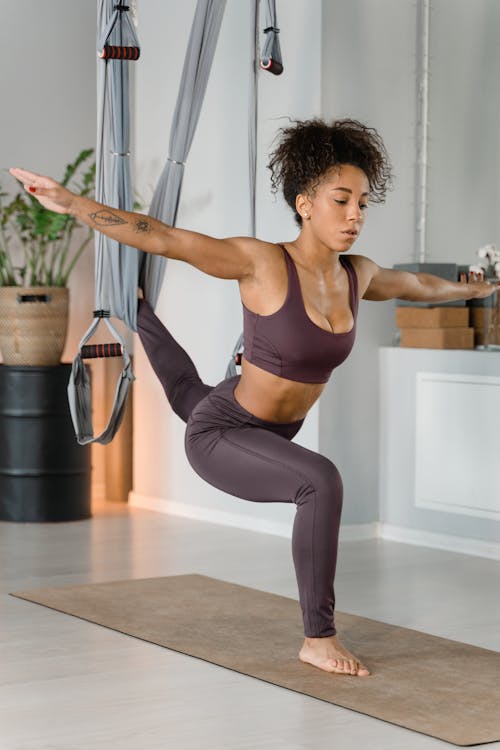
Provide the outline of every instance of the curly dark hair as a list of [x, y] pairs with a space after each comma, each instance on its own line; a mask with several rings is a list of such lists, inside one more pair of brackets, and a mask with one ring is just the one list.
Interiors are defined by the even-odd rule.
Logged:
[[343, 164], [348, 164], [358, 167], [366, 174], [370, 189], [369, 201], [375, 203], [384, 202], [387, 189], [392, 188], [392, 167], [382, 139], [376, 130], [352, 119], [338, 119], [330, 124], [318, 118], [304, 121], [297, 120], [293, 126], [279, 129], [281, 136], [278, 145], [270, 155], [268, 167], [271, 171], [272, 192], [276, 193], [281, 185], [285, 199], [294, 212], [296, 221], [300, 227], [303, 220], [296, 210], [295, 201], [297, 195], [313, 192], [328, 171]]

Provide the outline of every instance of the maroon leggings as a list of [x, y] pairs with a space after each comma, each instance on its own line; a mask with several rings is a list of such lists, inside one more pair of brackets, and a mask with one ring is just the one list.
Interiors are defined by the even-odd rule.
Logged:
[[163, 325], [146, 301], [140, 301], [138, 317], [138, 333], [153, 368], [161, 382], [173, 411], [186, 422], [185, 449], [190, 465], [206, 481], [224, 492], [249, 501], [295, 503], [297, 507], [293, 526], [292, 551], [304, 624], [304, 634], [308, 637], [323, 637], [335, 635], [334, 614], [335, 599], [333, 584], [335, 573], [342, 502], [342, 480], [336, 467], [328, 458], [290, 441], [299, 430], [303, 422], [279, 423], [259, 419], [244, 409], [235, 399], [234, 392], [240, 375], [224, 380], [214, 387], [202, 383], [190, 357]]

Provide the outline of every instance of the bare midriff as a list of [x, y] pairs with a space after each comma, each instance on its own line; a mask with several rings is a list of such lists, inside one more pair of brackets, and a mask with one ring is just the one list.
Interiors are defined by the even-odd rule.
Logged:
[[326, 384], [310, 384], [289, 380], [273, 374], [254, 365], [247, 360], [243, 356], [241, 378], [234, 391], [234, 396], [237, 401], [244, 409], [260, 419], [272, 422], [282, 423], [293, 422], [303, 419], [324, 389]]

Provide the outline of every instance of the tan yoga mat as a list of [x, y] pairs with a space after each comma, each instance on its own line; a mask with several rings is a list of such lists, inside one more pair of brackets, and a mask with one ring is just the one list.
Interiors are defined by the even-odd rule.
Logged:
[[201, 575], [193, 574], [14, 592], [13, 595], [153, 643], [230, 669], [285, 688], [462, 746], [500, 741], [500, 653], [346, 613], [336, 612], [338, 636], [370, 670], [371, 676], [361, 677], [327, 673], [297, 659], [303, 639], [302, 619], [298, 601]]

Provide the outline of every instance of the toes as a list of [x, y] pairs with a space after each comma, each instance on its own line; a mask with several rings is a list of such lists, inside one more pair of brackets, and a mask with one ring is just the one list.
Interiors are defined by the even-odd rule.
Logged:
[[328, 661], [331, 662], [337, 673], [344, 674], [351, 674], [351, 666], [349, 662], [343, 659], [332, 659]]
[[328, 667], [332, 669], [336, 672], [340, 674], [356, 674], [356, 669], [354, 665], [344, 659], [335, 659], [331, 658], [327, 660]]
[[353, 675], [359, 674], [358, 673], [359, 668], [364, 669], [358, 662], [351, 660], [343, 660], [342, 669], [343, 673]]
[[370, 673], [368, 669], [363, 665], [360, 662], [357, 673], [360, 676], [368, 676]]
[[366, 667], [359, 662], [341, 659], [328, 658], [324, 664], [328, 671], [333, 671], [339, 674], [345, 674], [365, 676], [370, 674]]
[[349, 668], [342, 659], [337, 659], [329, 658], [326, 662], [328, 669], [338, 674], [344, 674], [349, 672], [350, 670]]

